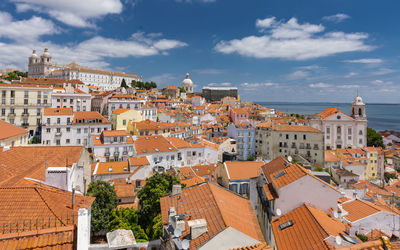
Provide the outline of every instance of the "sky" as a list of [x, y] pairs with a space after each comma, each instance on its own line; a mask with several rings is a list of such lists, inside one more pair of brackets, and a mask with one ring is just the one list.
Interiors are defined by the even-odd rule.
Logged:
[[72, 62], [97, 69], [125, 72], [142, 76], [144, 81], [156, 81], [161, 88], [173, 85], [180, 85], [187, 71], [195, 84], [195, 91], [200, 92], [203, 86], [237, 86], [242, 100], [260, 102], [351, 102], [358, 92], [366, 103], [400, 103], [400, 49], [399, 15], [400, 1], [396, 0], [379, 1], [365, 0], [218, 0], [1, 0], [0, 5], [0, 68], [17, 67], [27, 71], [28, 58], [35, 47], [39, 56], [47, 46], [54, 62], [65, 64]]

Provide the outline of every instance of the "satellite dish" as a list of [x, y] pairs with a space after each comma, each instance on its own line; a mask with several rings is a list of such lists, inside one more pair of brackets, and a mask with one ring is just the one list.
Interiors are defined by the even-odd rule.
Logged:
[[279, 216], [281, 216], [282, 213], [280, 209], [278, 207], [276, 210], [276, 214]]
[[174, 235], [175, 237], [179, 237], [183, 234], [182, 233], [181, 229], [177, 228], [174, 230]]
[[185, 239], [182, 241], [182, 248], [185, 249], [189, 249], [189, 242], [190, 244], [189, 240]]
[[338, 214], [335, 210], [333, 213], [334, 218], [337, 219], [338, 218]]
[[342, 244], [342, 240], [340, 236], [336, 236], [335, 239], [337, 245], [341, 245]]
[[291, 162], [293, 161], [291, 160], [293, 160], [291, 156], [288, 156], [288, 161]]

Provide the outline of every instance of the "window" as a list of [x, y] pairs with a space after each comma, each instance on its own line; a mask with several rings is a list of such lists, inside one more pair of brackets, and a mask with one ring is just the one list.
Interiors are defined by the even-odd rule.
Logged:
[[348, 135], [351, 135], [352, 133], [352, 128], [348, 128]]
[[10, 114], [15, 114], [15, 109], [14, 108], [10, 108]]
[[362, 135], [363, 134], [362, 130], [359, 130], [359, 135]]
[[37, 116], [40, 116], [41, 114], [41, 109], [39, 107], [37, 110]]
[[6, 97], [6, 90], [2, 90], [2, 96], [3, 98]]
[[80, 134], [81, 132], [81, 128], [77, 128], [77, 133]]
[[66, 132], [70, 132], [70, 127], [67, 127], [66, 130]]
[[57, 98], [57, 102], [60, 102], [60, 98]]
[[47, 123], [49, 126], [50, 122], [50, 118], [47, 118]]
[[28, 98], [29, 96], [29, 92], [28, 91], [24, 91], [24, 98]]
[[66, 139], [66, 144], [70, 144], [70, 139]]
[[60, 124], [61, 119], [59, 118], [57, 118], [57, 124]]
[[87, 134], [88, 132], [88, 128], [84, 128], [84, 133]]
[[57, 133], [61, 133], [61, 128], [58, 128], [56, 129]]
[[1, 110], [1, 115], [4, 116], [5, 116], [6, 112], [6, 110], [7, 109], [3, 108]]
[[50, 128], [46, 128], [46, 132], [49, 133], [51, 132], [51, 129]]
[[28, 114], [28, 109], [26, 108], [23, 109], [23, 114]]
[[58, 138], [56, 141], [56, 145], [60, 145], [60, 140]]
[[14, 98], [15, 96], [15, 91], [13, 90], [11, 90], [11, 98]]
[[296, 141], [297, 139], [297, 135], [295, 133], [294, 138]]
[[81, 143], [81, 139], [77, 139], [77, 144], [80, 145]]
[[14, 119], [10, 118], [12, 119], [9, 119], [9, 123], [12, 124], [14, 124]]
[[303, 137], [303, 140], [306, 140], [306, 135], [304, 133]]
[[287, 133], [286, 135], [286, 139], [289, 139], [289, 135]]
[[326, 130], [326, 134], [330, 134], [330, 127], [327, 127]]
[[341, 139], [341, 128], [339, 125], [337, 128], [337, 139]]
[[27, 105], [28, 103], [28, 99], [24, 99], [24, 105]]
[[126, 120], [124, 118], [123, 123], [124, 127], [126, 124]]

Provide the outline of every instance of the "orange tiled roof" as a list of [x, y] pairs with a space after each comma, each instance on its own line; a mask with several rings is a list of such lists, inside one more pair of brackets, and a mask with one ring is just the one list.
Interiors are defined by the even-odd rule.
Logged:
[[170, 128], [174, 126], [173, 124], [161, 122], [157, 122], [149, 120], [142, 120], [144, 121], [136, 122], [135, 121], [135, 126], [137, 130], [141, 131], [142, 130], [161, 130]]
[[227, 169], [227, 173], [229, 177], [230, 180], [244, 179], [248, 179], [253, 178], [259, 176], [261, 172], [260, 169], [264, 164], [264, 162], [260, 161], [226, 161], [225, 164]]
[[[264, 242], [262, 234], [252, 207], [249, 201], [223, 188], [210, 183], [204, 183], [183, 189], [181, 195], [169, 196], [165, 196], [160, 199], [162, 219], [164, 225], [168, 224], [168, 212], [170, 207], [175, 207], [177, 214], [190, 214], [192, 220], [203, 218], [207, 221], [207, 232], [190, 242], [190, 249], [195, 249], [203, 245], [219, 233], [229, 227], [231, 227], [251, 237], [260, 242]], [[189, 233], [187, 229], [182, 236], [183, 237]]]
[[[329, 236], [337, 236], [341, 233], [345, 233], [345, 225], [338, 220], [335, 220], [329, 216], [324, 212], [314, 208], [308, 205], [304, 204], [279, 218], [271, 222], [277, 248], [281, 250], [326, 249], [333, 249], [324, 240]], [[279, 226], [284, 223], [290, 221], [292, 221], [293, 225], [281, 230]]]
[[371, 215], [380, 212], [382, 209], [378, 207], [371, 203], [363, 201], [357, 199], [352, 201], [346, 202], [342, 204], [342, 208], [350, 214], [343, 216], [347, 219], [352, 222], [353, 222]]
[[324, 119], [340, 111], [338, 108], [334, 107], [329, 107], [327, 108], [323, 111], [319, 113], [316, 114], [318, 115], [323, 119]]
[[360, 180], [358, 183], [354, 184], [353, 185], [354, 188], [364, 190], [366, 185], [367, 185], [368, 191], [369, 193], [382, 195], [385, 196], [392, 196], [392, 193], [386, 190], [371, 182], [366, 180]]
[[205, 182], [205, 178], [203, 177], [197, 176], [195, 176], [189, 179], [185, 179], [180, 182], [187, 185], [185, 186], [187, 187], [191, 187], [191, 186]]
[[73, 111], [72, 108], [44, 108], [44, 115], [47, 116], [60, 116], [73, 115]]
[[0, 153], [0, 166], [4, 166], [0, 170], [0, 186], [16, 186], [19, 184], [24, 183], [24, 178], [27, 177], [43, 181], [45, 180], [45, 169], [48, 167], [63, 167], [67, 165], [67, 163], [70, 168], [72, 164], [78, 162], [82, 151], [85, 149], [81, 146], [22, 146], [18, 147], [14, 147], [9, 150]]
[[293, 125], [279, 124], [281, 125], [277, 125], [277, 131], [297, 132], [304, 132], [319, 133], [323, 133], [323, 132], [319, 130], [309, 126], [297, 125]]
[[[51, 187], [47, 188], [44, 184], [40, 187], [0, 187], [0, 208], [0, 225], [20, 222], [28, 220], [36, 221], [36, 219], [40, 219], [52, 217], [54, 222], [54, 218], [61, 220], [61, 216], [65, 217], [68, 215], [77, 215], [79, 208], [89, 208], [94, 200], [94, 197], [84, 196], [79, 194], [75, 194], [75, 204], [73, 208], [71, 206], [71, 201], [72, 193]], [[51, 223], [47, 227], [52, 226]], [[61, 222], [59, 220], [58, 226]]]
[[149, 161], [148, 161], [147, 157], [143, 156], [137, 156], [135, 157], [130, 157], [129, 160], [129, 165], [132, 166], [139, 166], [150, 165]]
[[26, 130], [17, 126], [11, 124], [7, 122], [0, 120], [0, 141], [3, 140], [21, 135], [27, 135], [29, 131]]
[[175, 146], [170, 143], [165, 137], [158, 135], [154, 135], [156, 136], [138, 136], [136, 141], [134, 145], [136, 151], [138, 155], [143, 154], [155, 153], [160, 152], [172, 152], [177, 150]]
[[98, 175], [120, 174], [130, 174], [128, 161], [120, 161], [118, 162], [98, 162], [92, 163], [92, 170], [97, 172], [93, 173], [93, 174]]
[[105, 130], [102, 132], [104, 137], [105, 135], [106, 137], [111, 136], [129, 136], [129, 134], [124, 130]]
[[306, 172], [303, 168], [296, 164], [292, 164], [290, 165], [284, 169], [285, 172], [286, 173], [280, 176], [277, 175], [283, 171], [279, 170], [269, 175], [272, 180], [273, 185], [274, 183], [274, 187], [278, 189], [289, 184], [298, 179], [308, 174]]
[[270, 184], [272, 181], [272, 179], [271, 174], [274, 172], [281, 171], [285, 169], [289, 164], [287, 160], [282, 156], [280, 156], [278, 157], [266, 164], [261, 167], [262, 171], [263, 171], [264, 175]]
[[324, 154], [325, 160], [325, 162], [338, 162], [341, 160], [330, 150], [325, 150]]
[[77, 123], [78, 120], [90, 120], [94, 119], [101, 120], [102, 123], [109, 123], [109, 121], [98, 112], [96, 111], [81, 111], [79, 112], [74, 112], [74, 116], [73, 121], [75, 123]]
[[126, 179], [122, 178], [118, 179], [114, 179], [109, 181], [109, 182], [113, 182], [113, 185], [116, 192], [117, 197], [120, 198], [135, 197], [135, 191], [134, 193], [135, 187], [134, 182], [130, 183], [127, 183]]
[[130, 110], [130, 109], [119, 108], [117, 109], [112, 113], [115, 114], [121, 114], [126, 112]]
[[76, 242], [75, 231], [74, 226], [63, 226], [58, 228], [42, 229], [8, 234], [4, 234], [0, 235], [0, 249], [54, 249], [52, 250], [60, 249], [64, 249], [71, 250], [75, 248]]

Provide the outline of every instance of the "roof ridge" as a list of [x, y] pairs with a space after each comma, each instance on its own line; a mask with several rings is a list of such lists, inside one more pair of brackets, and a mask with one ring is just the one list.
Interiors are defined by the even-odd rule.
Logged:
[[[47, 202], [39, 191], [39, 189], [45, 190], [44, 188], [36, 187], [34, 187], [35, 190], [43, 201], [48, 208], [51, 212], [52, 213], [54, 214], [55, 218], [57, 218], [65, 227], [66, 225], [66, 224], [62, 222], [58, 216], [53, 210]], [[52, 190], [48, 190], [46, 191], [50, 191]]]
[[330, 235], [327, 231], [321, 224], [317, 218], [316, 218], [314, 214], [310, 209], [311, 208], [317, 209], [305, 203], [303, 205], [305, 206], [307, 210], [318, 225], [326, 234], [328, 236]]

